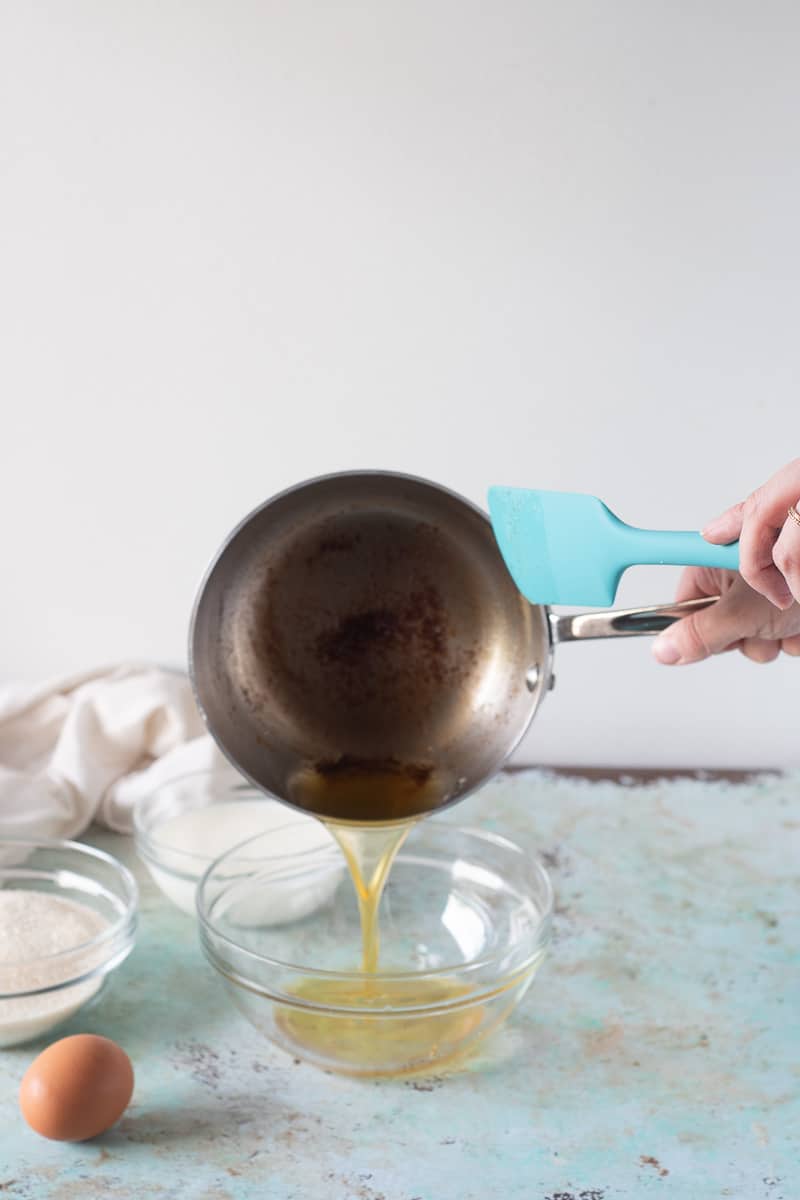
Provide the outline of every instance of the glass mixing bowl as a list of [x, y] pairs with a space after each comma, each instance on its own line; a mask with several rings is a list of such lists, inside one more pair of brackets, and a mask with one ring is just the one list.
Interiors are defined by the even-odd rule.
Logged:
[[[253, 838], [220, 857], [203, 876], [196, 897], [204, 955], [222, 977], [232, 1000], [257, 1029], [290, 1053], [331, 1071], [356, 1075], [384, 1075], [428, 1071], [471, 1050], [507, 1017], [527, 990], [546, 952], [551, 935], [552, 889], [545, 870], [531, 854], [501, 836], [430, 819], [414, 827], [394, 863], [380, 909], [380, 966], [377, 975], [360, 971], [361, 933], [355, 893], [348, 877], [342, 878], [341, 855], [335, 845], [292, 855], [278, 855], [268, 834]], [[302, 919], [276, 924], [271, 897], [282, 886], [324, 891], [337, 872], [338, 882], [326, 903]]]
[[[111, 973], [126, 959], [135, 942], [138, 896], [135, 882], [129, 871], [111, 855], [82, 844], [61, 840], [1, 839], [0, 844], [0, 909], [7, 914], [6, 901], [17, 901], [13, 906], [22, 947], [19, 953], [0, 953], [0, 1048], [21, 1044], [49, 1034], [99, 997]], [[79, 905], [80, 916], [62, 940], [47, 922], [53, 916], [39, 907], [44, 896], [61, 905]]]
[[[170, 779], [139, 800], [134, 809], [134, 831], [137, 854], [164, 895], [186, 914], [195, 917], [197, 884], [212, 863], [224, 852], [259, 834], [270, 834], [274, 842], [269, 853], [279, 855], [333, 845], [333, 839], [320, 822], [311, 816], [293, 819], [283, 804], [261, 792], [228, 767], [187, 773]], [[304, 889], [294, 894], [286, 886], [274, 898], [274, 916], [279, 921], [289, 909], [293, 915], [305, 915], [321, 898]]]

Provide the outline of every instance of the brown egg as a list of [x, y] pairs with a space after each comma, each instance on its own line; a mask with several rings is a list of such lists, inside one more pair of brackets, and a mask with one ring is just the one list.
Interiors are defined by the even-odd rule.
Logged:
[[28, 1068], [21, 1083], [19, 1102], [23, 1117], [32, 1129], [46, 1138], [63, 1141], [82, 1141], [95, 1137], [112, 1126], [120, 1117], [130, 1101], [134, 1084], [134, 1076], [130, 1059], [116, 1043], [101, 1036], [82, 1034], [64, 1038], [47, 1047]]

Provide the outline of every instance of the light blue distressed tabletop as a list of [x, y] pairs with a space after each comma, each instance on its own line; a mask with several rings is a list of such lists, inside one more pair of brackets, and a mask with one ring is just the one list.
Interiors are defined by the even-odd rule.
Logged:
[[[24, 1126], [16, 1105], [17, 1083], [38, 1046], [0, 1052], [0, 1197], [31, 1200], [145, 1200], [489, 1200], [619, 1200], [623, 1198], [789, 1200], [800, 1198], [800, 780], [787, 776], [734, 784], [677, 780], [628, 787], [528, 773], [501, 778], [447, 816], [534, 840], [552, 873], [557, 893], [556, 933], [550, 956], [516, 1014], [471, 1063], [450, 1074], [411, 1080], [359, 1081], [328, 1075], [294, 1061], [267, 1043], [236, 1013], [199, 951], [193, 922], [171, 906], [135, 866], [143, 896], [138, 946], [98, 1006], [73, 1022], [66, 1032], [94, 1031], [117, 1039], [132, 1056], [137, 1079], [133, 1104], [115, 1129], [93, 1143], [70, 1145], [44, 1142]], [[88, 839], [133, 864], [130, 840], [100, 832]]]

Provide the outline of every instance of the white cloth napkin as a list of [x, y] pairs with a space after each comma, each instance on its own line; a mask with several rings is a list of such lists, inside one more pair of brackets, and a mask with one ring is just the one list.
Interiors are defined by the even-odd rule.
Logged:
[[130, 832], [135, 801], [161, 783], [185, 772], [221, 767], [224, 760], [206, 731], [185, 675], [145, 665], [121, 665], [108, 670], [98, 671], [39, 685], [0, 688], [0, 837], [75, 837], [95, 819], [118, 832]]

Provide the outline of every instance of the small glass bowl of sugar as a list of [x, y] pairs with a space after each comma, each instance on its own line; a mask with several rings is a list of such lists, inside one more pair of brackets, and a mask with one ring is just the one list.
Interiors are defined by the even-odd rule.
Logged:
[[99, 997], [110, 974], [129, 954], [135, 942], [138, 898], [135, 881], [129, 871], [109, 854], [75, 842], [56, 840], [1, 839], [0, 844], [0, 1048], [26, 1043], [51, 1032]]
[[[133, 814], [136, 851], [163, 894], [185, 913], [194, 916], [196, 887], [208, 868], [221, 855], [260, 834], [267, 834], [272, 859], [285, 853], [287, 861], [298, 853], [337, 846], [329, 831], [315, 818], [298, 814], [253, 786], [230, 767], [186, 773], [165, 783], [138, 801]], [[286, 879], [266, 899], [274, 925], [302, 919], [330, 900], [346, 867], [341, 858], [341, 875], [334, 872], [320, 885], [313, 887]]]

